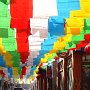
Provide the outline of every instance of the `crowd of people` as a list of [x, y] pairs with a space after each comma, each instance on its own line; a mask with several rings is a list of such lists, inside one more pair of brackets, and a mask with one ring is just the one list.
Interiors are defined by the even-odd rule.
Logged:
[[28, 84], [24, 84], [12, 83], [4, 80], [0, 80], [0, 90], [33, 90], [31, 89], [30, 88]]
[[4, 80], [0, 80], [0, 90], [14, 90], [14, 84], [12, 83], [10, 83]]

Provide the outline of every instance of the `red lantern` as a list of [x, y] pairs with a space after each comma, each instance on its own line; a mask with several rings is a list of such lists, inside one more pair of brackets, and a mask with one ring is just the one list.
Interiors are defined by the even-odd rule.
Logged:
[[40, 63], [41, 68], [43, 65], [43, 63]]
[[58, 59], [59, 61], [59, 57], [57, 55], [54, 59], [57, 61]]
[[89, 44], [87, 45], [86, 45], [84, 50], [86, 53], [86, 54], [90, 55], [90, 44]]

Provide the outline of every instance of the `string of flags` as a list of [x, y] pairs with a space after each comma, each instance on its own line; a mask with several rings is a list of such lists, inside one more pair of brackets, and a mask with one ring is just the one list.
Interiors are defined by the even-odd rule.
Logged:
[[38, 70], [39, 66], [45, 69], [47, 65], [49, 65], [52, 61], [56, 60], [60, 59], [59, 58], [56, 53], [59, 52], [66, 52], [69, 50], [73, 50], [78, 49], [87, 45], [90, 41], [90, 1], [88, 0], [84, 1], [84, 0], [39, 0], [0, 0], [0, 78], [25, 78], [23, 77], [30, 78], [30, 79], [37, 75]]

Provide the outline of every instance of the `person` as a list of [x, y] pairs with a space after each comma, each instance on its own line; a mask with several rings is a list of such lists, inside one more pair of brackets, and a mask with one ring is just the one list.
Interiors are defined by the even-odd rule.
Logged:
[[8, 86], [6, 81], [4, 81], [4, 90], [8, 90]]
[[27, 90], [28, 89], [26, 84], [23, 84], [22, 87], [24, 90]]
[[13, 90], [14, 88], [14, 84], [12, 83], [10, 83], [10, 90]]

